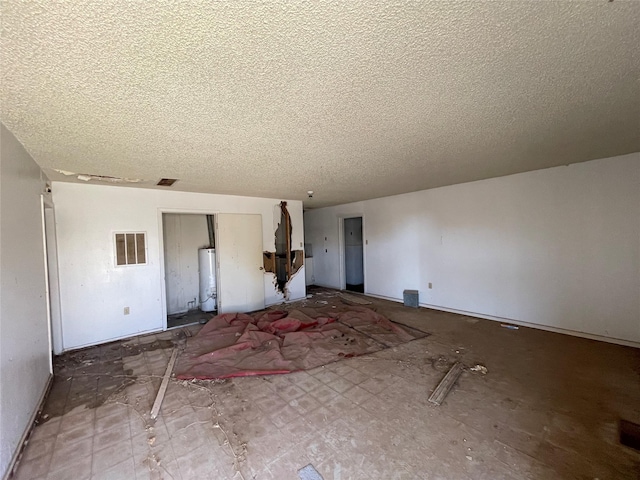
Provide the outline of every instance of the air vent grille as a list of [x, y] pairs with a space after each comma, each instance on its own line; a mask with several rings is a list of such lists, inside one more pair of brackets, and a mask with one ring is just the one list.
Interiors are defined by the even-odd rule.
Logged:
[[176, 179], [166, 178], [162, 178], [157, 184], [159, 186], [171, 186], [178, 180]]

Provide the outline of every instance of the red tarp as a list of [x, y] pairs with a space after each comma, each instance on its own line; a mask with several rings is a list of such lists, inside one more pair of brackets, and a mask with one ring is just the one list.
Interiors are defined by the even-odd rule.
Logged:
[[228, 313], [215, 316], [204, 326], [196, 336], [189, 338], [175, 370], [178, 379], [210, 379], [269, 374], [279, 374], [308, 369], [333, 362], [340, 359], [374, 352], [418, 338], [374, 311], [364, 307], [351, 307], [348, 311], [327, 315], [311, 309], [286, 311], [267, 311], [252, 316], [240, 313]]

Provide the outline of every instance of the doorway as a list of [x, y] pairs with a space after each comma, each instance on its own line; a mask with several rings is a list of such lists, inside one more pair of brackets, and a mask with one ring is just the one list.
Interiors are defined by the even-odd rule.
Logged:
[[182, 213], [162, 213], [166, 299], [167, 329], [197, 323], [206, 323], [216, 312], [216, 290], [215, 236], [213, 215]]
[[161, 211], [162, 246], [163, 252], [161, 269], [164, 275], [166, 329], [197, 323], [205, 323], [218, 313], [238, 312], [243, 313], [263, 309], [265, 301], [265, 286], [263, 260], [262, 216], [258, 214], [215, 214]]
[[345, 218], [343, 228], [344, 236], [344, 254], [345, 263], [344, 267], [346, 284], [344, 289], [355, 292], [364, 293], [364, 276], [363, 253], [363, 238], [362, 217], [354, 217], [352, 218]]

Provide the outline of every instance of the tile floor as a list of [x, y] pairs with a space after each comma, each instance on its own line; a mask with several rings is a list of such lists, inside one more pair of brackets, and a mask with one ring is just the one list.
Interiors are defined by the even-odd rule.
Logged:
[[[519, 331], [501, 328], [499, 323], [424, 309], [409, 309], [392, 302], [373, 300], [373, 307], [395, 321], [430, 332], [431, 336], [363, 357], [348, 359], [309, 371], [277, 376], [240, 378], [224, 381], [171, 381], [158, 419], [153, 423], [148, 415], [174, 344], [184, 342], [186, 328], [139, 337], [58, 357], [55, 381], [40, 424], [34, 429], [15, 476], [17, 480], [66, 479], [299, 479], [297, 471], [311, 463], [325, 480], [368, 479], [609, 479], [640, 478], [640, 453], [617, 443], [617, 423], [620, 418], [640, 422], [640, 350], [520, 327]], [[455, 360], [469, 367], [479, 363], [487, 367], [487, 375], [466, 370], [443, 404], [437, 408], [426, 402], [429, 394]], [[317, 291], [330, 302], [337, 301], [329, 290]], [[201, 326], [186, 327], [194, 334]]]

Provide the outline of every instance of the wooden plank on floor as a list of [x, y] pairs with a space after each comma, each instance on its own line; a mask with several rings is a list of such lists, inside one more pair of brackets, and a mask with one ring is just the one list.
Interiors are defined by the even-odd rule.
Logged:
[[428, 401], [436, 405], [440, 405], [443, 401], [459, 377], [463, 370], [462, 363], [456, 362], [438, 385], [429, 398]]
[[177, 346], [173, 351], [166, 370], [160, 387], [152, 408], [150, 417], [155, 420], [159, 413], [161, 406], [163, 400], [167, 389], [169, 380], [172, 373], [177, 356], [178, 352]]

